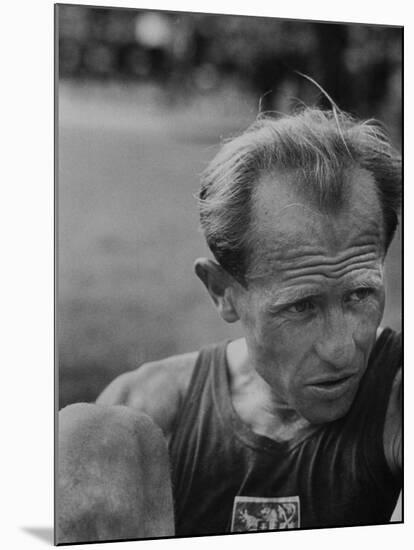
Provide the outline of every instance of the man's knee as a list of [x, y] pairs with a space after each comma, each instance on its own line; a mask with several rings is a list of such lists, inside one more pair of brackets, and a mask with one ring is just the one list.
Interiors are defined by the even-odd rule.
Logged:
[[59, 413], [58, 484], [58, 521], [60, 534], [66, 541], [96, 540], [166, 536], [173, 534], [172, 498], [167, 447], [161, 431], [148, 417], [122, 406], [108, 407], [86, 404], [76, 404], [65, 408]]
[[58, 426], [59, 438], [59, 450], [70, 453], [75, 458], [79, 452], [88, 454], [90, 459], [97, 455], [101, 461], [115, 458], [125, 460], [132, 458], [135, 462], [140, 458], [145, 459], [146, 455], [162, 454], [167, 447], [161, 429], [146, 415], [124, 406], [117, 406], [107, 407], [93, 404], [77, 403], [66, 407], [59, 412]]

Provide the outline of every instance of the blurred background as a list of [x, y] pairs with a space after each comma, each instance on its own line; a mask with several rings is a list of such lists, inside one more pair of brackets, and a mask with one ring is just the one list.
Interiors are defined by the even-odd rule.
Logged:
[[[401, 148], [402, 126], [402, 29], [374, 25], [320, 23], [247, 17], [56, 5], [58, 86], [57, 109], [57, 315], [59, 380], [59, 408], [76, 401], [92, 401], [115, 376], [150, 360], [197, 349], [206, 344], [240, 335], [240, 327], [222, 322], [192, 269], [196, 257], [209, 254], [199, 230], [195, 197], [201, 172], [216, 152], [220, 140], [246, 128], [261, 111], [274, 110], [288, 112], [302, 103], [328, 106], [318, 90], [295, 71], [308, 74], [318, 82], [342, 108], [359, 117], [381, 119], [397, 147]], [[384, 325], [401, 329], [401, 237], [399, 232], [386, 261], [387, 299]]]

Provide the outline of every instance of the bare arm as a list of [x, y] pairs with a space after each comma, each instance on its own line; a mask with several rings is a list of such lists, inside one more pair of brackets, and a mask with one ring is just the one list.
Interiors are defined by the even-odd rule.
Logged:
[[146, 363], [134, 371], [122, 374], [109, 384], [97, 399], [97, 404], [109, 406], [118, 405], [125, 405], [150, 416], [161, 429], [167, 438], [171, 435], [171, 431], [179, 411], [191, 377], [198, 353], [194, 352], [175, 356], [156, 362]]

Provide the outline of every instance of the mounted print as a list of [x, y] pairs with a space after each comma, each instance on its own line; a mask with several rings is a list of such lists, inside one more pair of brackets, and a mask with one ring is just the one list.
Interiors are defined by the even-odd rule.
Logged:
[[55, 543], [67, 544], [274, 531], [276, 545], [279, 531], [402, 523], [402, 428], [401, 255], [402, 27], [164, 11], [59, 4], [55, 6], [56, 112], [56, 359]]

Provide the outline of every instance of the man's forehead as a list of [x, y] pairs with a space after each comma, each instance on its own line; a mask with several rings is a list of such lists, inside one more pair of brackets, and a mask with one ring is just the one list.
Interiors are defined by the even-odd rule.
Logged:
[[343, 183], [347, 188], [342, 207], [330, 212], [329, 210], [322, 211], [318, 204], [317, 200], [313, 200], [300, 191], [300, 187], [293, 179], [298, 176], [293, 172], [265, 174], [261, 177], [254, 198], [252, 212], [252, 226], [254, 247], [253, 256], [255, 260], [274, 261], [321, 253], [330, 253], [334, 255], [347, 248], [376, 242], [379, 248], [382, 241], [382, 215], [373, 177], [364, 170], [354, 169], [343, 176], [349, 179]]
[[[286, 228], [307, 231], [312, 218], [328, 219], [359, 222], [366, 221], [368, 225], [378, 225], [378, 217], [382, 216], [374, 179], [368, 171], [354, 167], [343, 172], [343, 191], [337, 200], [333, 208], [325, 208], [321, 206], [316, 193], [312, 193], [309, 188], [304, 190], [303, 178], [298, 171], [265, 172], [261, 175], [253, 197], [252, 214], [253, 223], [259, 230], [264, 227], [283, 230]], [[361, 232], [366, 227], [363, 223], [361, 227]]]

